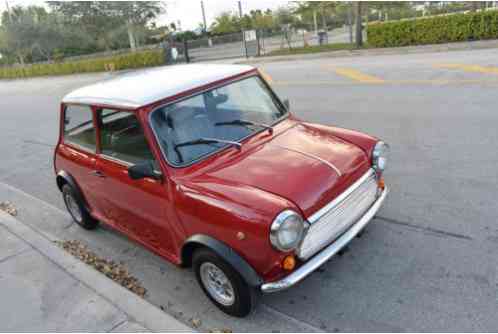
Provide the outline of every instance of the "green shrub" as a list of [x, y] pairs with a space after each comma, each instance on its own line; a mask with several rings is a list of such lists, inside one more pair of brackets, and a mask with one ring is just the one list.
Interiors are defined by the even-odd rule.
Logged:
[[37, 76], [62, 75], [78, 73], [99, 72], [110, 70], [118, 70], [156, 66], [164, 64], [163, 50], [151, 50], [107, 57], [55, 63], [39, 64], [35, 64], [23, 66], [9, 67], [0, 67], [0, 79], [9, 79], [33, 77]]
[[498, 11], [491, 11], [457, 14], [427, 18], [381, 23], [373, 23], [368, 26], [368, 42], [370, 46], [377, 47], [395, 47], [413, 45], [432, 44], [465, 41], [492, 39], [498, 38]]

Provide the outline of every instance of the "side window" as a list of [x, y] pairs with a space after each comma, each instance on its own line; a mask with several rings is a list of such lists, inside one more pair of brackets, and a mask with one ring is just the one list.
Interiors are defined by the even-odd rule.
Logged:
[[64, 116], [64, 142], [72, 143], [95, 152], [96, 144], [96, 133], [93, 122], [93, 114], [91, 108], [88, 106], [67, 105], [65, 109]]
[[101, 153], [107, 156], [118, 159], [125, 162], [133, 164], [139, 163], [148, 160], [154, 161], [154, 157], [149, 147], [141, 126], [134, 113], [111, 110], [105, 109], [101, 109], [98, 114], [100, 127], [101, 145]]

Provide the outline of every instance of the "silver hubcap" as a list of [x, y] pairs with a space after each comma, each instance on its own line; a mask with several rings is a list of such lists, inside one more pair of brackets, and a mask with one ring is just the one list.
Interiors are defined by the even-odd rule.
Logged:
[[68, 193], [64, 194], [64, 199], [67, 207], [69, 211], [73, 217], [77, 222], [81, 222], [82, 220], [82, 214], [80, 209], [75, 199]]
[[209, 262], [206, 262], [200, 265], [200, 275], [202, 282], [206, 289], [209, 293], [216, 301], [225, 306], [229, 306], [233, 304], [235, 300], [234, 290], [231, 283], [227, 277], [222, 270], [215, 265]]

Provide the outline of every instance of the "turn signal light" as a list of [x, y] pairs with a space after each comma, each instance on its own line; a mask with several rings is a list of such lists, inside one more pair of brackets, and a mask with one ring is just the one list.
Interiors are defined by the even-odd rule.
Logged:
[[290, 271], [294, 269], [296, 264], [296, 261], [294, 255], [288, 255], [283, 259], [282, 264], [282, 266], [284, 270]]
[[382, 178], [381, 176], [378, 180], [378, 187], [383, 190], [385, 189], [385, 184], [383, 176]]

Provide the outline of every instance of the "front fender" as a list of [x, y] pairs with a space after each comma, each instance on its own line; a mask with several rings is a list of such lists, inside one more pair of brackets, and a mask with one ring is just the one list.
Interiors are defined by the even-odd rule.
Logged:
[[[286, 209], [291, 209], [299, 212], [298, 208], [292, 203], [275, 195], [243, 184], [224, 182], [213, 182], [213, 179], [200, 178], [193, 182], [185, 182], [179, 187], [175, 197], [174, 205], [180, 223], [184, 226], [186, 233], [185, 245], [190, 236], [205, 235], [219, 241], [228, 247], [239, 256], [265, 281], [273, 279], [280, 274], [280, 266], [282, 259], [288, 254], [276, 250], [270, 243], [269, 236], [271, 223], [280, 212]], [[181, 248], [177, 257], [182, 258]]]
[[197, 247], [202, 246], [208, 248], [214, 252], [238, 271], [248, 284], [254, 287], [259, 286], [264, 282], [256, 272], [237, 252], [227, 245], [220, 241], [207, 235], [198, 234], [192, 236], [186, 240], [182, 248], [181, 254], [182, 264], [185, 265], [190, 265], [193, 252]]

